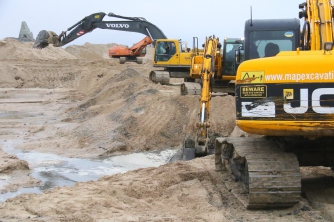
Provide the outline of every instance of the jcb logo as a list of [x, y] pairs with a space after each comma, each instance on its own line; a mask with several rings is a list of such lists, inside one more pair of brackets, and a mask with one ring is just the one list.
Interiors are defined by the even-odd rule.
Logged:
[[[333, 107], [322, 107], [320, 103], [320, 97], [324, 95], [333, 95], [334, 97], [334, 88], [318, 88], [313, 91], [311, 97], [311, 108], [312, 108], [314, 112], [321, 114], [334, 114], [334, 104]], [[306, 113], [309, 108], [309, 99], [308, 101], [309, 90], [307, 89], [300, 89], [300, 106], [298, 107], [291, 107], [291, 103], [285, 103], [284, 106], [284, 110], [286, 113], [293, 114], [302, 114]]]
[[293, 99], [293, 95], [294, 89], [284, 89], [283, 92], [284, 99]]

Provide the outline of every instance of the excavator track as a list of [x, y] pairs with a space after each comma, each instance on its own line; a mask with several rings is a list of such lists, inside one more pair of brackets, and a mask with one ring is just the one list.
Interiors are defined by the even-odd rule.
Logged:
[[299, 202], [301, 191], [301, 179], [299, 165], [297, 158], [293, 153], [288, 153], [279, 148], [275, 141], [270, 141], [264, 137], [258, 138], [223, 138], [221, 137], [216, 139], [215, 150], [215, 162], [217, 171], [221, 171], [227, 168], [233, 173], [235, 181], [242, 182], [244, 188], [244, 192], [236, 193], [231, 191], [247, 209], [260, 209], [271, 208], [290, 207]]
[[181, 88], [180, 89], [181, 95], [199, 95], [201, 94], [201, 90], [202, 88], [200, 84], [195, 82], [185, 82], [181, 84]]
[[155, 83], [160, 83], [162, 85], [168, 85], [170, 80], [170, 77], [169, 72], [165, 71], [151, 71], [149, 77], [150, 80]]

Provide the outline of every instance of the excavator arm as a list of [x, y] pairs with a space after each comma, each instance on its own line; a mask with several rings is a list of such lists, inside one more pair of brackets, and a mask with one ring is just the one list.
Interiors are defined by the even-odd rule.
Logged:
[[45, 30], [40, 31], [35, 41], [34, 48], [44, 48], [51, 44], [56, 47], [60, 47], [65, 45], [93, 30], [97, 28], [102, 29], [106, 29], [122, 31], [142, 33], [143, 34], [150, 37], [152, 40], [161, 39], [165, 39], [167, 38], [163, 32], [156, 26], [143, 18], [139, 17], [128, 17], [112, 14], [114, 13], [109, 13], [108, 16], [118, 18], [127, 19], [127, 21], [102, 21], [106, 14], [102, 12], [96, 13], [87, 16], [70, 27], [65, 31], [58, 35], [54, 32]]
[[129, 49], [133, 54], [137, 54], [137, 53], [142, 51], [145, 47], [153, 42], [151, 38], [147, 36], [139, 42], [135, 44], [131, 47]]
[[139, 64], [143, 64], [143, 58], [141, 57], [144, 57], [146, 53], [145, 49], [147, 45], [151, 44], [153, 41], [149, 36], [145, 36], [143, 39], [129, 48], [125, 46], [121, 46], [117, 45], [109, 49], [109, 57], [112, 58], [119, 58], [120, 64], [124, 64], [127, 60], [131, 60], [135, 61]]
[[325, 42], [333, 42], [333, 16], [331, 0], [308, 0], [298, 6], [302, 10], [298, 13], [300, 19], [304, 18], [305, 20], [302, 29], [302, 35], [301, 44], [303, 50], [322, 50]]
[[221, 45], [218, 38], [211, 36], [206, 38], [204, 45], [204, 51], [203, 55], [195, 56], [192, 58], [191, 69], [193, 73], [199, 73], [201, 80], [202, 87], [201, 91], [199, 121], [196, 125], [197, 130], [195, 139], [194, 143], [190, 142], [186, 139], [183, 149], [190, 153], [189, 149], [196, 148], [192, 151], [195, 151], [195, 156], [203, 156], [208, 154], [208, 144], [209, 140], [208, 135], [208, 129], [210, 126], [209, 118], [210, 114], [210, 108], [211, 96], [212, 82], [215, 74], [221, 72], [221, 61], [222, 57], [220, 53]]
[[216, 54], [218, 47], [220, 51], [221, 45], [218, 38], [212, 37], [211, 36], [206, 39], [204, 46], [203, 62], [202, 68], [200, 72], [201, 73], [202, 85], [200, 104], [200, 121], [196, 125], [198, 129], [197, 135], [197, 139], [196, 139], [199, 144], [205, 145], [208, 137], [207, 130], [210, 126], [209, 120], [210, 112], [211, 90], [211, 82], [214, 76], [215, 72], [215, 62]]
[[119, 58], [123, 56], [136, 56], [140, 54], [146, 46], [152, 43], [153, 41], [149, 36], [145, 36], [142, 40], [135, 44], [131, 47], [130, 48], [122, 46], [115, 46], [110, 49], [109, 50], [109, 57], [112, 58]]

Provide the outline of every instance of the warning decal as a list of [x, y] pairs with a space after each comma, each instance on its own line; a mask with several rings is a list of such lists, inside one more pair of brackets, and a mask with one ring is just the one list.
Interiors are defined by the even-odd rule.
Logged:
[[259, 85], [257, 86], [241, 86], [240, 89], [240, 97], [243, 98], [266, 98], [267, 96], [267, 86], [265, 85]]
[[249, 72], [241, 72], [241, 79], [239, 80], [237, 80], [237, 84], [256, 84], [263, 83], [264, 79], [264, 71], [253, 71]]

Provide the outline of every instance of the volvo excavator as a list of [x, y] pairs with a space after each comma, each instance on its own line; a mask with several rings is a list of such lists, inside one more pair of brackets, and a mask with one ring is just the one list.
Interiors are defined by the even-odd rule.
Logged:
[[158, 27], [141, 17], [129, 17], [117, 15], [113, 13], [109, 13], [108, 16], [111, 17], [124, 19], [127, 21], [102, 21], [106, 14], [106, 13], [101, 12], [89, 15], [84, 18], [58, 35], [54, 32], [45, 30], [40, 31], [35, 41], [34, 48], [44, 48], [51, 44], [56, 47], [61, 47], [90, 32], [97, 28], [140, 33], [146, 35], [146, 37], [130, 48], [123, 46], [116, 46], [110, 49], [109, 50], [109, 57], [114, 58], [120, 58], [120, 63], [123, 64], [127, 60], [136, 60], [140, 65], [143, 61], [142, 57], [145, 55], [145, 47], [158, 39], [168, 39], [165, 35]]
[[[102, 21], [106, 14], [106, 13], [101, 12], [89, 15], [67, 29], [67, 31], [62, 31], [58, 36], [55, 32], [44, 30], [40, 31], [35, 41], [34, 48], [44, 48], [51, 44], [56, 47], [61, 47], [90, 32], [97, 28], [141, 33], [149, 37], [153, 41], [154, 47], [153, 67], [158, 69], [150, 72], [150, 80], [156, 83], [165, 84], [169, 84], [169, 80], [174, 77], [179, 78], [191, 79], [189, 74], [191, 59], [193, 56], [202, 54], [203, 50], [194, 45], [192, 49], [188, 47], [187, 43], [178, 39], [168, 39], [162, 31], [155, 25], [149, 22], [145, 19], [141, 17], [128, 17], [109, 13], [108, 16], [123, 19], [126, 21]], [[137, 54], [139, 52], [143, 45], [150, 44], [148, 38], [144, 38], [141, 46], [134, 46], [128, 50], [122, 48], [123, 52], [127, 50], [130, 54], [137, 50]], [[126, 60], [125, 55], [120, 57], [120, 63], [124, 63]], [[142, 59], [136, 56], [137, 63], [142, 63]], [[119, 51], [119, 48], [114, 48], [112, 53]], [[112, 55], [112, 57], [117, 57], [117, 55]], [[129, 58], [133, 57], [131, 55], [127, 57]], [[164, 50], [168, 47], [168, 51]]]
[[[190, 73], [191, 62], [193, 57], [203, 55], [203, 49], [199, 49], [198, 44], [198, 39], [194, 36], [193, 43], [193, 48], [188, 48], [187, 43], [178, 39], [168, 39], [165, 35], [158, 27], [141, 17], [128, 17], [109, 13], [108, 16], [127, 20], [125, 21], [102, 21], [107, 13], [100, 12], [87, 16], [70, 27], [66, 31], [62, 31], [59, 35], [52, 31], [43, 30], [39, 32], [33, 48], [44, 48], [51, 44], [56, 47], [61, 47], [90, 32], [97, 28], [141, 33], [147, 36], [144, 39], [130, 48], [122, 47], [116, 47], [109, 50], [109, 56], [115, 58], [119, 57], [122, 64], [129, 58], [136, 59], [137, 63], [142, 63], [141, 53], [145, 46], [153, 42], [154, 46], [153, 65], [156, 69], [151, 71], [149, 77], [152, 82], [163, 84], [169, 84], [170, 78], [184, 78], [185, 82], [195, 82], [196, 73]], [[217, 81], [215, 85], [214, 89], [221, 92], [234, 93], [234, 82], [232, 85], [230, 82], [231, 77], [226, 76], [224, 81]], [[236, 66], [235, 68], [233, 61], [235, 59], [226, 53], [225, 63], [226, 73], [235, 76]], [[196, 88], [198, 88], [198, 84], [192, 85], [183, 84], [181, 87], [181, 94], [196, 94]], [[232, 48], [243, 44], [240, 39], [231, 39], [224, 40], [224, 50]]]
[[[300, 18], [304, 21], [301, 29], [301, 45], [294, 45], [297, 51], [282, 51], [283, 44], [278, 46], [280, 52], [275, 56], [264, 58], [250, 60], [242, 62], [238, 68], [236, 78], [236, 123], [239, 128], [252, 135], [258, 135], [258, 137], [246, 137], [236, 138], [220, 137], [215, 140], [215, 162], [217, 171], [228, 169], [232, 172], [235, 180], [243, 186], [246, 192], [242, 193], [233, 192], [246, 208], [266, 208], [289, 207], [299, 202], [301, 193], [301, 183], [300, 166], [322, 166], [334, 168], [334, 75], [333, 66], [334, 62], [333, 43], [333, 9], [331, 0], [308, 0], [300, 5]], [[268, 47], [277, 48], [272, 46], [280, 42], [267, 42]], [[249, 35], [249, 41], [256, 40], [256, 35]], [[285, 33], [291, 35], [296, 35], [300, 32]]]

